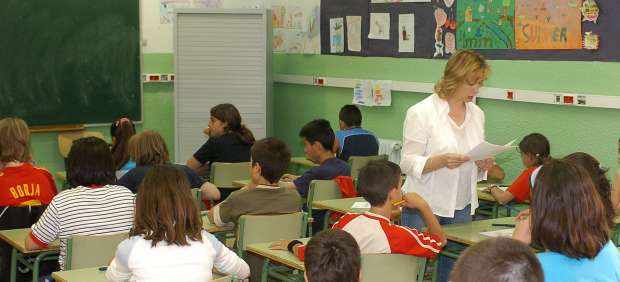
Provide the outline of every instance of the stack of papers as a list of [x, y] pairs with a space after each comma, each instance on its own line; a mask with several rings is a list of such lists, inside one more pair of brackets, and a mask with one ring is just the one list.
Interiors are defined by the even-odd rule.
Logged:
[[370, 203], [366, 202], [354, 202], [351, 208], [356, 209], [370, 209]]
[[517, 140], [515, 139], [504, 145], [498, 145], [489, 143], [485, 141], [479, 144], [466, 154], [472, 161], [476, 161], [481, 160], [492, 157], [496, 155], [510, 150], [515, 148], [517, 146], [511, 145]]

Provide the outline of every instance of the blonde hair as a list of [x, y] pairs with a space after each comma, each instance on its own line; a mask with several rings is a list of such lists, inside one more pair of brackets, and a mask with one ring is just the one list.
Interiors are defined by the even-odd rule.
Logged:
[[169, 163], [169, 155], [166, 144], [162, 136], [158, 132], [151, 130], [147, 130], [131, 137], [128, 146], [130, 158], [136, 162], [136, 164], [140, 166], [145, 165], [160, 165]]
[[5, 118], [0, 121], [0, 161], [3, 163], [14, 161], [25, 162], [30, 161], [31, 157], [30, 152], [30, 133], [27, 125], [25, 121], [19, 118]]
[[483, 81], [487, 79], [490, 73], [490, 68], [483, 56], [472, 51], [466, 50], [460, 50], [449, 59], [445, 67], [443, 76], [440, 81], [436, 83], [434, 89], [438, 96], [445, 99], [451, 96], [456, 90], [458, 86], [464, 82], [473, 85], [479, 80]]

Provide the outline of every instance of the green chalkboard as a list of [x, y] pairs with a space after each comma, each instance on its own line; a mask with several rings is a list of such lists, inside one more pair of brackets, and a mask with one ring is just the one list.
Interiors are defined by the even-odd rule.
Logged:
[[38, 0], [3, 0], [0, 6], [0, 117], [15, 116], [23, 118], [31, 125], [51, 125], [105, 123], [110, 122], [120, 116], [128, 116], [136, 121], [142, 117], [140, 55], [139, 0], [115, 0], [95, 1], [73, 0], [42, 1]]

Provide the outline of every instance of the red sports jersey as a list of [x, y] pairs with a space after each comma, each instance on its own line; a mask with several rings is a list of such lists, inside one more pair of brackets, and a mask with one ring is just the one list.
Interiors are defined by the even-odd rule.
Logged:
[[514, 181], [507, 190], [509, 192], [514, 196], [516, 202], [521, 203], [525, 201], [530, 199], [531, 189], [532, 189], [531, 185], [530, 178], [533, 172], [537, 167], [531, 167], [524, 170]]
[[0, 173], [0, 206], [19, 206], [49, 204], [54, 196], [57, 192], [55, 184], [51, 174], [44, 168], [35, 167], [29, 163], [24, 163], [23, 165], [15, 167], [5, 167]]

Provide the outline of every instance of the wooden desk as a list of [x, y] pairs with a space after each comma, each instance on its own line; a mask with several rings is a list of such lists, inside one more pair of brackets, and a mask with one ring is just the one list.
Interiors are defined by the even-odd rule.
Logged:
[[312, 203], [312, 207], [316, 209], [323, 209], [336, 212], [343, 213], [351, 213], [349, 212], [358, 213], [363, 213], [369, 210], [369, 208], [352, 208], [352, 205], [356, 202], [366, 202], [366, 200], [361, 197], [352, 198], [336, 199], [328, 200], [316, 201]]
[[206, 211], [202, 216], [203, 222], [203, 229], [210, 233], [215, 233], [232, 231], [234, 228], [233, 226], [229, 226], [219, 227], [209, 221]]
[[442, 228], [448, 240], [469, 246], [489, 238], [491, 238], [480, 234], [480, 232], [492, 231], [504, 229], [510, 229], [511, 227], [492, 226], [492, 224], [517, 224], [515, 217], [504, 217], [500, 218], [474, 221], [466, 223], [442, 225]]
[[[18, 261], [28, 269], [32, 270], [32, 281], [34, 282], [38, 281], [40, 261], [47, 260], [57, 259], [59, 250], [59, 241], [57, 240], [50, 244], [47, 249], [35, 250], [26, 250], [25, 245], [25, 240], [27, 237], [29, 232], [29, 228], [24, 228], [22, 229], [0, 230], [0, 238], [6, 242], [12, 247], [11, 258], [10, 281], [15, 282], [17, 273], [17, 263]], [[29, 262], [24, 258], [28, 256], [36, 256], [34, 264]]]
[[[61, 282], [81, 282], [85, 281], [92, 282], [106, 282], [108, 281], [105, 276], [105, 271], [100, 271], [98, 266], [97, 267], [89, 268], [80, 269], [65, 271], [53, 272], [52, 276], [56, 281]], [[213, 272], [212, 280], [219, 279], [225, 276]]]
[[242, 188], [248, 185], [251, 181], [250, 179], [245, 179], [243, 180], [235, 180], [232, 182], [233, 186], [238, 188]]
[[[247, 251], [275, 262], [285, 265], [290, 268], [302, 271], [304, 271], [304, 264], [294, 255], [288, 251], [282, 250], [272, 250], [268, 248], [271, 243], [261, 243], [259, 244], [251, 244], [246, 247]], [[305, 244], [311, 239], [309, 238], [297, 239]]]

